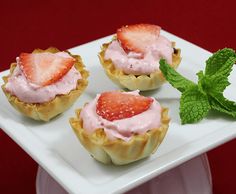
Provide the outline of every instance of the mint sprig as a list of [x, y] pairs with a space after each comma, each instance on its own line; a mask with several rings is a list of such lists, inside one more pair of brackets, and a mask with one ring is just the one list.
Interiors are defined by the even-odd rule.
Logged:
[[182, 124], [190, 123], [194, 123], [199, 121], [203, 119], [208, 113], [211, 109], [227, 114], [236, 118], [236, 103], [225, 98], [223, 94], [226, 87], [230, 85], [228, 78], [232, 70], [233, 66], [236, 62], [236, 54], [233, 49], [225, 48], [214, 53], [206, 62], [205, 73], [202, 70], [197, 73], [198, 78], [198, 82], [197, 84], [187, 79], [180, 74], [173, 68], [169, 65], [168, 65], [164, 59], [160, 59], [160, 69], [166, 79], [171, 85], [182, 93], [180, 101], [180, 116]]

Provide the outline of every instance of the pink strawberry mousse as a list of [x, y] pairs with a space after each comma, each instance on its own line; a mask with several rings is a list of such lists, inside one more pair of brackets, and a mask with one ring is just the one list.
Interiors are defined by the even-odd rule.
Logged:
[[[17, 65], [12, 74], [9, 78], [7, 83], [6, 85], [6, 89], [11, 95], [15, 95], [20, 100], [27, 103], [40, 103], [47, 102], [55, 98], [56, 95], [60, 95], [67, 94], [72, 90], [76, 88], [77, 84], [77, 81], [82, 78], [80, 72], [76, 70], [74, 66], [70, 69], [64, 77], [53, 84], [42, 87], [32, 83], [28, 81], [19, 65], [19, 57], [15, 60], [17, 61]], [[63, 52], [59, 52], [58, 55], [63, 56], [72, 57], [67, 53]]]
[[145, 74], [148, 75], [158, 70], [159, 70], [159, 60], [162, 58], [166, 59], [169, 64], [172, 64], [172, 57], [173, 51], [172, 44], [168, 39], [161, 35], [159, 35], [155, 41], [145, 50], [147, 50], [143, 57], [142, 58], [142, 54], [133, 52], [126, 53], [119, 42], [119, 41], [115, 40], [110, 44], [106, 50], [105, 54], [105, 58], [106, 60], [111, 59], [113, 63], [117, 69], [121, 69], [124, 73], [129, 74], [141, 75]]
[[[97, 128], [103, 128], [109, 140], [113, 140], [117, 138], [123, 139], [125, 141], [129, 141], [133, 134], [143, 134], [149, 130], [157, 128], [161, 125], [161, 107], [159, 103], [153, 98], [153, 102], [149, 109], [139, 114], [132, 117], [118, 120], [110, 121], [103, 118], [96, 113], [96, 105], [100, 95], [99, 93], [94, 100], [84, 106], [80, 113], [80, 117], [83, 121], [83, 127], [87, 132], [89, 134], [93, 133]], [[131, 92], [126, 92], [134, 95], [139, 95], [139, 91], [135, 91]]]

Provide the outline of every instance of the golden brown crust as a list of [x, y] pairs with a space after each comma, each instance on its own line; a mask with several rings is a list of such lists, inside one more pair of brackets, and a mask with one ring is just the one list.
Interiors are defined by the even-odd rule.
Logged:
[[[83, 64], [80, 56], [76, 55], [72, 55], [68, 52], [70, 55], [76, 59], [75, 68], [81, 73], [82, 79], [78, 80], [76, 89], [75, 89], [64, 95], [58, 95], [52, 100], [48, 102], [42, 103], [26, 103], [21, 101], [15, 96], [6, 91], [5, 86], [8, 81], [8, 78], [12, 73], [16, 66], [16, 63], [12, 63], [10, 69], [10, 75], [3, 77], [4, 83], [2, 86], [2, 89], [11, 105], [17, 110], [27, 116], [36, 120], [40, 120], [47, 121], [68, 109], [76, 100], [82, 93], [87, 86], [88, 82], [87, 79], [89, 75], [88, 71], [85, 70], [85, 66]], [[55, 48], [51, 47], [45, 50], [37, 49], [36, 49], [32, 52], [34, 53], [45, 52], [49, 52], [54, 53], [59, 52], [59, 50]]]
[[[141, 75], [125, 74], [122, 70], [116, 69], [114, 64], [113, 64], [111, 60], [105, 60], [104, 56], [107, 48], [110, 43], [106, 43], [102, 45], [101, 51], [98, 56], [99, 56], [100, 62], [102, 65], [108, 77], [117, 85], [123, 88], [126, 88], [130, 90], [137, 90], [143, 91], [155, 89], [160, 87], [165, 81], [165, 79], [163, 75], [160, 70], [154, 72], [149, 75]], [[180, 63], [181, 59], [180, 55], [181, 51], [180, 49], [175, 49], [176, 52], [173, 53], [172, 58], [173, 63], [171, 65], [172, 67], [177, 68]], [[173, 46], [174, 48], [175, 44], [173, 41]]]
[[147, 157], [156, 151], [157, 148], [163, 140], [166, 133], [168, 129], [170, 118], [169, 120], [168, 113], [168, 108], [162, 108], [161, 122], [161, 126], [158, 128], [150, 130], [144, 134], [140, 135], [133, 135], [131, 139], [127, 142], [121, 139], [111, 140], [108, 139], [103, 129], [101, 128], [96, 130], [91, 134], [87, 134], [85, 129], [83, 129], [83, 121], [79, 117], [81, 109], [76, 110], [76, 117], [70, 119], [70, 124], [81, 143], [88, 152], [97, 160], [103, 163], [108, 164], [112, 163], [116, 165], [122, 165], [130, 163]]

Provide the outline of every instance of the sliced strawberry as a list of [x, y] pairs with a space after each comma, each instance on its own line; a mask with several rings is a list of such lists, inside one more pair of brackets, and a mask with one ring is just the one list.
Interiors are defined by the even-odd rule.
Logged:
[[27, 79], [31, 82], [37, 85], [42, 86], [50, 85], [50, 84], [54, 83], [60, 79], [70, 70], [73, 65], [75, 61], [76, 60], [69, 55], [69, 54], [63, 52], [55, 53], [51, 53], [45, 52], [43, 53], [31, 53], [33, 54], [25, 53], [21, 53], [19, 57], [20, 61], [20, 66]]
[[141, 96], [115, 91], [111, 92], [105, 92], [101, 94], [97, 102], [96, 110], [97, 114], [101, 116], [103, 118], [110, 121], [123, 119], [132, 117], [133, 116], [141, 113], [145, 111], [149, 108], [153, 101], [153, 98]]
[[140, 53], [144, 54], [148, 46], [150, 46], [159, 36], [161, 28], [160, 27], [156, 25], [146, 24], [138, 24], [134, 25], [130, 25], [124, 26], [121, 28], [117, 30], [117, 38], [120, 42], [125, 51], [131, 51]]

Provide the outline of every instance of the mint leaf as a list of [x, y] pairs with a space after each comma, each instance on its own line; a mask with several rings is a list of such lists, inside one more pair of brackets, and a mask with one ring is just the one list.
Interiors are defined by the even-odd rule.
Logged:
[[236, 54], [234, 50], [232, 49], [226, 48], [221, 50], [220, 50], [215, 53], [206, 61], [205, 74], [206, 75], [211, 76], [217, 73], [223, 74], [226, 76], [228, 76], [230, 71], [232, 70], [228, 69], [228, 63], [231, 63], [231, 60], [233, 60], [233, 58], [236, 58]]
[[159, 69], [161, 70], [163, 74], [166, 79], [173, 87], [177, 89], [181, 92], [183, 92], [189, 88], [194, 86], [197, 85], [193, 82], [187, 79], [177, 72], [168, 64], [167, 64], [166, 60], [162, 59], [161, 59], [159, 63], [160, 63]]
[[222, 93], [224, 92], [222, 91], [224, 91], [226, 87], [230, 85], [230, 82], [229, 82], [227, 77], [220, 75], [216, 75], [218, 76], [211, 76], [210, 78], [206, 79], [208, 81], [205, 81], [206, 90], [208, 90], [208, 93], [210, 94], [219, 93], [217, 92]]
[[218, 93], [214, 94], [214, 96], [210, 96], [209, 99], [209, 101], [211, 108], [220, 112], [225, 113], [231, 116], [236, 117], [236, 103], [225, 98], [222, 93]]
[[198, 76], [198, 85], [202, 92], [205, 93], [211, 94], [218, 93], [222, 93], [227, 86], [230, 85], [228, 78], [222, 75], [215, 75], [208, 77], [210, 76], [204, 76], [202, 71], [201, 71], [197, 74]]
[[230, 74], [234, 65], [236, 62], [236, 56], [234, 57], [229, 57], [224, 64], [219, 70], [219, 71], [214, 74], [216, 75], [222, 75], [226, 77], [228, 77]]
[[207, 95], [203, 94], [196, 85], [195, 87], [190, 88], [184, 92], [182, 94], [180, 101], [180, 116], [182, 124], [191, 123], [197, 122], [203, 119], [207, 114], [211, 107], [210, 106]]

